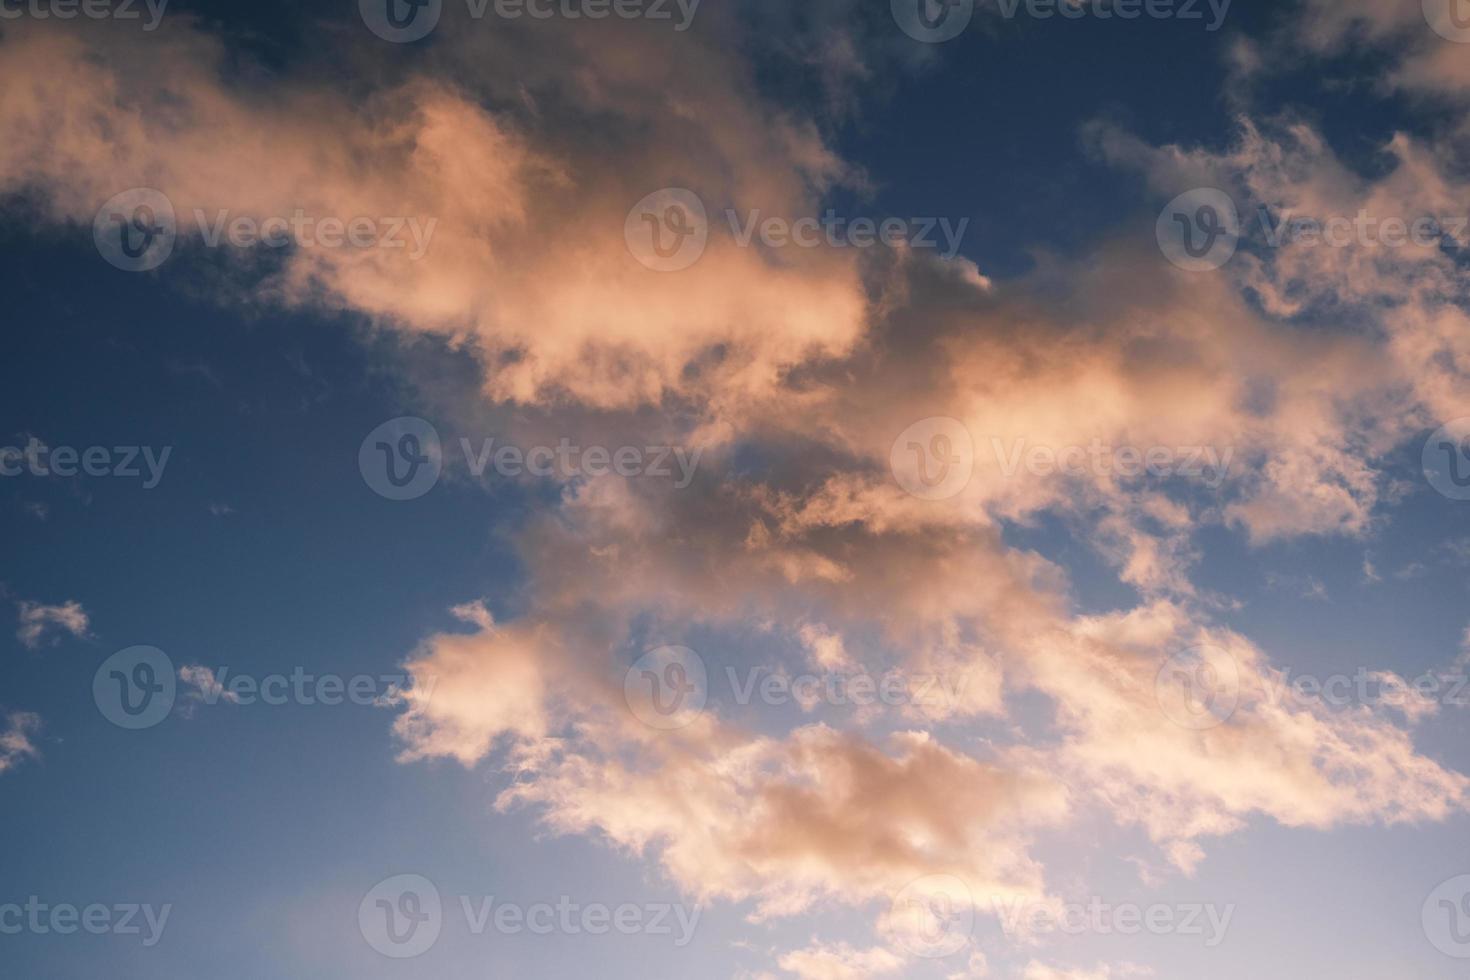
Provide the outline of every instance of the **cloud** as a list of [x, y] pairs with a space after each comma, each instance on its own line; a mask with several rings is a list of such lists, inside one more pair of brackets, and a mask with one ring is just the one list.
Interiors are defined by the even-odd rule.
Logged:
[[211, 668], [200, 665], [183, 665], [178, 672], [179, 679], [188, 687], [193, 689], [187, 691], [187, 697], [193, 702], [213, 704], [220, 700], [232, 703], [239, 703], [240, 699], [239, 695], [224, 688]]
[[15, 638], [28, 649], [37, 649], [44, 645], [54, 645], [63, 633], [78, 639], [88, 638], [89, 616], [78, 601], [72, 600], [56, 605], [48, 605], [30, 600], [17, 600], [19, 625]]
[[468, 766], [485, 757], [502, 735], [533, 741], [543, 738], [550, 729], [548, 710], [550, 664], [540, 639], [550, 633], [532, 624], [518, 624], [506, 629], [497, 628], [482, 606], [474, 606], [480, 630], [471, 634], [439, 634], [427, 640], [405, 666], [415, 683], [403, 693], [407, 709], [395, 720], [395, 733], [406, 743], [400, 761], [442, 757], [453, 758]]
[[[627, 852], [655, 855], [671, 878], [702, 900], [755, 901], [757, 918], [798, 914], [822, 897], [848, 904], [891, 898], [909, 882], [939, 868], [961, 875], [979, 892], [1033, 897], [1040, 887], [1039, 870], [1024, 854], [1032, 830], [1062, 816], [1066, 794], [1041, 772], [958, 754], [922, 731], [897, 732], [885, 747], [821, 724], [797, 728], [784, 738], [756, 736], [708, 712], [676, 732], [654, 732], [635, 719], [624, 702], [621, 679], [578, 652], [588, 648], [548, 622], [504, 626], [485, 624], [476, 634], [437, 634], [406, 665], [415, 680], [396, 730], [405, 743], [404, 760], [444, 756], [471, 765], [502, 745], [505, 766], [517, 779], [499, 798], [499, 807], [532, 806], [559, 833], [594, 833]], [[433, 677], [433, 699], [415, 695]]]
[[41, 729], [41, 718], [37, 714], [24, 712], [12, 712], [6, 715], [6, 728], [0, 735], [0, 774], [9, 771], [26, 758], [39, 759], [39, 751], [31, 739]]
[[[224, 81], [237, 55], [184, 19], [147, 40], [28, 25], [0, 41], [0, 189], [28, 195], [52, 222], [87, 227], [101, 201], [129, 185], [160, 187], [186, 223], [180, 254], [218, 302], [351, 311], [389, 332], [445, 338], [482, 370], [471, 393], [431, 384], [429, 397], [464, 415], [514, 406], [508, 432], [527, 445], [573, 430], [677, 440], [706, 452], [689, 489], [598, 476], [562, 485], [515, 533], [527, 578], [514, 615], [495, 618], [482, 601], [453, 607], [463, 627], [427, 636], [405, 659], [414, 680], [393, 723], [401, 761], [490, 765], [515, 775], [497, 805], [530, 808], [553, 832], [589, 835], [651, 863], [700, 899], [746, 903], [754, 920], [803, 914], [828, 902], [877, 912], [920, 877], [953, 874], [976, 895], [1044, 899], [1049, 875], [1032, 853], [1037, 832], [1100, 817], [1143, 829], [1174, 868], [1191, 873], [1209, 841], [1261, 815], [1295, 829], [1441, 820], [1465, 808], [1466, 780], [1418, 751], [1401, 719], [1367, 707], [1331, 713], [1272, 697], [1279, 678], [1271, 653], [1213, 618], [1232, 601], [1196, 586], [1204, 529], [1238, 531], [1255, 547], [1311, 536], [1369, 539], [1395, 499], [1394, 454], [1470, 397], [1462, 271], [1436, 248], [1247, 249], [1215, 276], [1178, 271], [1128, 228], [1075, 259], [1038, 254], [1034, 272], [1008, 281], [917, 253], [742, 248], [717, 226], [700, 261], [676, 274], [643, 268], [622, 239], [628, 208], [659, 186], [690, 186], [712, 212], [820, 213], [838, 190], [863, 194], [867, 178], [834, 152], [824, 117], [773, 103], [738, 48], [607, 22], [616, 43], [569, 22], [556, 31], [443, 32], [404, 75], [373, 51], [343, 56], [350, 87], [278, 71], [248, 93]], [[1099, 159], [1140, 176], [1160, 202], [1196, 185], [1227, 187], [1247, 207], [1308, 214], [1435, 213], [1467, 197], [1442, 146], [1395, 136], [1376, 175], [1355, 173], [1310, 124], [1253, 118], [1242, 95], [1237, 137], [1226, 149], [1156, 145], [1102, 123], [1083, 134]], [[646, 649], [697, 635], [765, 667], [773, 647], [820, 671], [863, 666], [953, 679], [954, 698], [834, 720], [750, 718], [717, 699], [686, 727], [666, 733], [642, 725], [624, 703], [623, 670]], [[409, 215], [435, 222], [426, 253], [315, 248], [205, 256], [191, 215]], [[1159, 674], [1175, 652], [1216, 647], [1237, 672], [1239, 705], [1215, 726], [1181, 726], [1160, 707]], [[954, 419], [962, 481], [941, 501], [904, 490], [892, 467], [899, 436], [933, 418]], [[1085, 613], [1064, 566], [1017, 535], [1051, 521], [1096, 555], [1121, 587], [1116, 608]], [[813, 52], [791, 35], [795, 60], [822, 67], [826, 111], [845, 112], [849, 84], [887, 59], [854, 28]], [[1356, 34], [1387, 40], [1403, 23], [1382, 4], [1313, 5], [1295, 26], [1323, 53]], [[815, 942], [778, 962], [799, 977], [852, 977], [899, 972], [883, 948]], [[1117, 466], [1123, 450], [1185, 452], [1215, 462], [1200, 472], [1162, 475]], [[1128, 966], [1065, 970], [1031, 962], [1027, 980], [1084, 980], [1139, 975]], [[220, 689], [208, 668], [189, 666], [195, 698]], [[1028, 458], [1082, 459], [1066, 473], [1023, 465]], [[1242, 75], [1265, 71], [1262, 52], [1236, 50]], [[845, 25], [846, 6], [821, 4], [816, 23]]]
[[900, 733], [888, 750], [818, 724], [797, 729], [784, 739], [749, 739], [720, 750], [684, 743], [676, 751], [655, 746], [636, 766], [609, 757], [567, 753], [553, 758], [538, 776], [506, 791], [501, 805], [532, 803], [544, 807], [547, 823], [563, 832], [595, 832], [633, 853], [653, 849], [671, 878], [702, 899], [756, 900], [755, 920], [803, 913], [820, 897], [855, 906], [876, 898], [888, 902], [912, 881], [941, 868], [965, 881], [974, 893], [1034, 898], [1042, 889], [1040, 870], [1025, 854], [1025, 843], [1037, 828], [1055, 822], [1065, 811], [1065, 793], [1041, 773], [988, 764], [946, 749], [925, 733]]
[[857, 949], [846, 943], [826, 944], [816, 943], [806, 949], [784, 953], [778, 960], [781, 969], [804, 980], [866, 980], [895, 973], [903, 967], [903, 961], [888, 950], [881, 947]]
[[1461, 96], [1470, 95], [1470, 63], [1455, 43], [1448, 43], [1431, 29], [1429, 20], [1439, 7], [1447, 14], [1453, 9], [1450, 0], [1414, 3], [1391, 0], [1306, 0], [1281, 44], [1288, 44], [1301, 37], [1309, 50], [1325, 55], [1341, 54], [1355, 45], [1373, 45], [1391, 53], [1395, 61], [1385, 73], [1384, 83], [1416, 92]]
[[[1226, 517], [1245, 526], [1257, 542], [1317, 532], [1361, 535], [1372, 529], [1374, 509], [1392, 495], [1381, 462], [1396, 447], [1462, 412], [1470, 396], [1470, 362], [1460, 341], [1470, 324], [1461, 305], [1467, 288], [1453, 251], [1431, 244], [1386, 244], [1388, 222], [1437, 218], [1452, 232], [1469, 186], [1456, 174], [1446, 151], [1434, 145], [1398, 134], [1382, 148], [1384, 166], [1375, 177], [1363, 177], [1341, 162], [1321, 135], [1305, 123], [1278, 120], [1266, 126], [1242, 116], [1237, 142], [1225, 152], [1148, 145], [1107, 125], [1091, 132], [1104, 159], [1144, 174], [1162, 201], [1194, 186], [1230, 188], [1252, 244], [1215, 275], [1258, 297], [1269, 313], [1284, 320], [1328, 316], [1368, 321], [1373, 330], [1347, 329], [1296, 337], [1314, 347], [1325, 373], [1283, 384], [1274, 369], [1241, 371], [1231, 376], [1252, 381], [1262, 406], [1239, 416], [1242, 422], [1271, 429], [1269, 442], [1253, 451], [1261, 457], [1244, 478], [1250, 495], [1227, 505]], [[1283, 221], [1302, 218], [1338, 223], [1338, 245], [1288, 238], [1271, 247], [1270, 238]]]
[[[399, 719], [407, 759], [447, 756], [471, 765], [501, 743], [519, 780], [501, 804], [532, 804], [560, 832], [596, 834], [633, 853], [656, 853], [672, 879], [706, 899], [757, 900], [757, 916], [794, 914], [824, 896], [851, 903], [895, 893], [912, 879], [937, 871], [957, 874], [980, 894], [1045, 894], [1045, 883], [1010, 815], [1025, 813], [1033, 826], [1062, 822], [1078, 808], [1097, 806], [1117, 821], [1142, 825], [1177, 867], [1190, 871], [1203, 856], [1200, 840], [1236, 831], [1255, 813], [1297, 828], [1442, 820], [1465, 804], [1466, 780], [1417, 753], [1408, 734], [1380, 711], [1327, 712], [1282, 700], [1267, 657], [1242, 636], [1203, 624], [1187, 605], [1160, 599], [1125, 613], [1074, 617], [1061, 600], [1065, 582], [1037, 558], [1015, 555], [985, 531], [958, 537], [868, 530], [859, 523], [741, 537], [740, 527], [792, 513], [761, 494], [738, 498], [702, 495], [646, 502], [612, 481], [588, 484], [553, 520], [528, 528], [524, 543], [539, 606], [525, 619], [472, 634], [434, 637], [407, 666], [416, 678], [435, 678], [434, 698]], [[843, 622], [854, 630], [878, 627], [909, 664], [973, 667], [982, 678], [1000, 672], [986, 650], [1004, 651], [1006, 685], [1044, 694], [1056, 708], [1052, 746], [992, 750], [986, 761], [955, 753], [930, 733], [899, 732], [886, 752], [868, 740], [819, 725], [794, 729], [785, 739], [752, 738], [713, 709], [679, 733], [649, 733], [621, 705], [621, 670], [581, 651], [618, 648], [636, 618], [650, 615], [670, 623], [732, 626], [747, 619], [777, 623]], [[1224, 651], [1239, 671], [1239, 707], [1208, 732], [1184, 728], [1161, 707], [1157, 677], [1171, 653], [1207, 643]], [[1007, 713], [1003, 702], [966, 702], [958, 715]], [[793, 640], [810, 639], [812, 630], [793, 625]]]
[[1066, 968], [1049, 965], [1036, 960], [1032, 960], [1027, 963], [1021, 980], [1113, 980], [1125, 977], [1146, 977], [1154, 975], [1151, 969], [1135, 964], [1126, 962], [1118, 965], [1099, 964], [1093, 968]]
[[[1116, 819], [1142, 825], [1175, 865], [1189, 872], [1203, 855], [1198, 840], [1239, 830], [1248, 816], [1261, 812], [1288, 826], [1324, 829], [1344, 824], [1372, 823], [1407, 824], [1442, 820], [1464, 809], [1470, 781], [1415, 752], [1410, 735], [1383, 711], [1364, 706], [1338, 711], [1281, 696], [1282, 683], [1262, 653], [1240, 635], [1218, 629], [1202, 630], [1177, 607], [1162, 603], [1144, 609], [1080, 619], [1070, 639], [1050, 641], [1039, 652], [1038, 682], [1057, 698], [1060, 728], [1067, 734], [1054, 763], [1071, 774], [1066, 780], [1100, 794]], [[1171, 682], [1156, 651], [1200, 649], [1214, 650], [1213, 664], [1231, 674], [1216, 689], [1235, 701], [1221, 722], [1193, 728], [1170, 715], [1162, 686]]]
[[981, 980], [991, 975], [987, 958], [984, 954], [978, 951], [974, 951], [969, 954], [963, 969], [947, 974], [946, 980]]
[[[34, 24], [7, 34], [0, 84], [0, 129], [9, 137], [0, 157], [0, 190], [32, 194], [55, 220], [86, 226], [105, 199], [130, 186], [153, 187], [168, 196], [178, 216], [183, 251], [199, 251], [199, 220], [282, 216], [412, 218], [433, 229], [424, 258], [411, 260], [407, 250], [309, 247], [227, 253], [218, 292], [244, 301], [352, 308], [388, 328], [437, 334], [474, 347], [488, 366], [485, 388], [494, 399], [530, 402], [569, 397], [606, 408], [633, 407], [715, 390], [718, 412], [738, 412], [741, 401], [781, 388], [785, 374], [814, 358], [840, 356], [859, 342], [866, 303], [854, 258], [838, 250], [794, 250], [778, 263], [718, 232], [697, 264], [675, 276], [643, 268], [624, 245], [624, 220], [636, 201], [662, 186], [693, 183], [722, 230], [724, 209], [798, 215], [816, 212], [814, 191], [848, 178], [811, 123], [751, 99], [742, 70], [710, 70], [731, 56], [686, 34], [673, 49], [698, 48], [701, 78], [670, 105], [668, 69], [636, 52], [658, 42], [630, 27], [621, 44], [564, 45], [555, 80], [534, 64], [514, 25], [444, 47], [432, 69], [380, 87], [362, 99], [300, 78], [267, 83], [269, 91], [244, 94], [224, 84], [225, 49], [181, 18], [140, 39], [99, 27], [65, 32]], [[574, 86], [559, 93], [571, 118], [545, 119], [546, 104], [526, 105], [525, 93], [589, 73], [604, 77], [597, 91]], [[570, 142], [556, 126], [582, 128], [592, 114], [608, 139]]]

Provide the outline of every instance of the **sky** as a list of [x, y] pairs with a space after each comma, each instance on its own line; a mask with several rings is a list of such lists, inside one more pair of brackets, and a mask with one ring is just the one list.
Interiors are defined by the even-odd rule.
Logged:
[[1453, 978], [1470, 971], [1470, 10], [1467, 0], [809, 0], [334, 0], [330, 3], [0, 0], [0, 252], [5, 303], [0, 395], [0, 975], [44, 979], [685, 977], [691, 980]]

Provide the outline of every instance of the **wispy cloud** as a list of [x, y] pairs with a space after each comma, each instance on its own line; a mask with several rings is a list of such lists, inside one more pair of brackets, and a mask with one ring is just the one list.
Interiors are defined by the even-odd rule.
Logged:
[[28, 758], [33, 759], [39, 758], [39, 752], [32, 739], [41, 727], [41, 718], [37, 714], [24, 712], [11, 712], [6, 717], [6, 728], [0, 732], [0, 773], [6, 772]]
[[79, 639], [88, 638], [89, 616], [78, 601], [72, 600], [56, 605], [49, 605], [30, 600], [18, 600], [17, 604], [19, 624], [16, 637], [27, 649], [37, 649], [46, 645], [54, 645], [64, 634]]

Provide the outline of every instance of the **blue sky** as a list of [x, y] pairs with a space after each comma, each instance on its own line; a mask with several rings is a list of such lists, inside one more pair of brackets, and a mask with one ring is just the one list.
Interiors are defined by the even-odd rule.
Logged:
[[[0, 476], [0, 634], [9, 666], [0, 704], [0, 974], [40, 978], [639, 976], [822, 980], [896, 976], [1035, 980], [1324, 975], [1353, 978], [1461, 976], [1470, 947], [1469, 745], [1461, 686], [1470, 654], [1470, 504], [1424, 462], [1470, 429], [1470, 331], [1463, 251], [1453, 243], [1271, 246], [1253, 220], [1260, 207], [1311, 217], [1446, 218], [1465, 211], [1469, 48], [1434, 31], [1418, 2], [1232, 4], [1220, 31], [1177, 19], [1007, 19], [985, 2], [957, 39], [931, 45], [906, 37], [886, 4], [700, 4], [687, 32], [655, 18], [475, 20], [451, 0], [427, 38], [402, 45], [376, 37], [356, 5], [174, 3], [154, 31], [126, 19], [42, 19], [28, 6], [0, 25], [0, 234], [9, 322], [0, 370], [0, 447], [169, 452], [157, 478], [22, 470]], [[926, 247], [734, 241], [725, 213], [793, 220], [830, 211], [850, 219], [969, 222], [956, 257]], [[1240, 249], [1212, 270], [1188, 271], [1154, 229], [1195, 188], [1219, 188], [1246, 227]], [[159, 723], [128, 731], [93, 683], [110, 656], [141, 645], [162, 651], [178, 693]], [[210, 244], [197, 215], [263, 222], [297, 213], [371, 225], [370, 246]], [[1013, 447], [1055, 455], [1090, 445], [1229, 455], [1221, 476], [1006, 464]], [[174, 211], [170, 255], [146, 272], [118, 267], [106, 200], [145, 187]], [[378, 427], [407, 416], [444, 467], [434, 486], [403, 501], [383, 496]], [[462, 906], [634, 908], [629, 931], [473, 929]], [[402, 914], [400, 875], [427, 878], [442, 901], [437, 942], [413, 957], [377, 928], [382, 894]], [[1171, 916], [1176, 928], [1018, 931], [1001, 913], [1091, 904]], [[368, 679], [369, 703], [257, 702], [227, 682], [297, 674]], [[488, 438], [529, 460], [538, 446], [627, 448], [636, 473], [580, 461], [544, 476], [473, 459]], [[1431, 675], [1440, 686], [1420, 699], [1280, 693], [1292, 679], [1373, 676], [1373, 693]], [[104, 934], [58, 934], [5, 912], [34, 898], [48, 906], [107, 907]], [[675, 269], [636, 232], [674, 233], [669, 200], [704, 208], [693, 262]], [[696, 710], [658, 711], [669, 663], [702, 667]], [[904, 682], [896, 702], [857, 705], [823, 692], [858, 678]], [[155, 936], [112, 928], [131, 905], [169, 910]], [[411, 224], [427, 235], [423, 256], [383, 245]], [[956, 881], [969, 914], [928, 920]], [[1176, 924], [1229, 915], [1218, 937]]]

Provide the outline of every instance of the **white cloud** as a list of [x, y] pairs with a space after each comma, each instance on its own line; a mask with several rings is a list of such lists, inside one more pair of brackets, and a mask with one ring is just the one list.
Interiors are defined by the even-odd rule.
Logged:
[[815, 943], [808, 948], [783, 954], [778, 961], [781, 969], [804, 980], [867, 980], [896, 973], [903, 967], [903, 961], [884, 947], [857, 949], [846, 943]]

